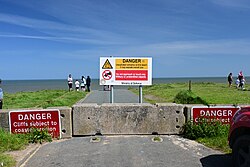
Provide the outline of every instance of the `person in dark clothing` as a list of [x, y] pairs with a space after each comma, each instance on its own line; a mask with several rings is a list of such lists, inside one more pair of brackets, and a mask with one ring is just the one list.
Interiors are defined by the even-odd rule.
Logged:
[[231, 72], [228, 76], [228, 81], [229, 87], [231, 87], [233, 80], [232, 74]]
[[87, 91], [90, 92], [90, 89], [91, 79], [88, 75], [86, 81]]

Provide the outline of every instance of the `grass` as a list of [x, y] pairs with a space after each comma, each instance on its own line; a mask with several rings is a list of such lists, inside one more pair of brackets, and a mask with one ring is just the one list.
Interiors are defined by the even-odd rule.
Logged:
[[13, 94], [5, 93], [4, 96], [4, 100], [3, 109], [10, 109], [31, 108], [44, 108], [60, 106], [68, 106], [70, 107], [74, 104], [81, 99], [86, 96], [86, 92], [78, 92], [74, 91], [70, 92], [65, 90], [41, 90], [43, 91], [29, 92], [20, 92]]
[[[228, 87], [228, 85], [226, 84], [220, 83], [200, 82], [202, 83], [192, 83], [192, 92], [196, 95], [200, 97], [209, 104], [230, 104], [234, 105], [241, 104], [248, 104], [250, 100], [250, 92], [247, 86], [245, 91], [239, 90], [234, 87]], [[143, 95], [145, 100], [151, 103], [174, 102], [175, 97], [180, 91], [184, 91], [189, 89], [189, 87], [188, 83], [170, 83], [168, 84], [157, 84], [150, 86], [144, 86], [143, 89]], [[139, 91], [136, 89], [131, 89], [132, 91], [137, 93]]]
[[2, 165], [8, 167], [14, 166], [16, 162], [15, 161], [13, 158], [8, 155], [4, 154], [4, 152], [23, 149], [28, 145], [29, 140], [28, 140], [27, 136], [23, 135], [10, 134], [10, 133], [5, 131], [1, 129], [0, 130], [0, 164], [4, 164]]
[[209, 122], [204, 119], [203, 119], [198, 123], [194, 123], [190, 121], [188, 122], [182, 127], [183, 137], [193, 140], [195, 140], [200, 143], [216, 150], [217, 150], [221, 151], [225, 153], [231, 153], [231, 150], [228, 144], [228, 140], [227, 140], [229, 129], [229, 125], [224, 125], [219, 122]]
[[206, 146], [212, 148], [212, 149], [221, 151], [225, 153], [230, 153], [232, 152], [230, 147], [228, 145], [227, 135], [223, 135], [223, 136], [210, 137], [200, 138], [196, 139], [197, 142], [201, 143]]

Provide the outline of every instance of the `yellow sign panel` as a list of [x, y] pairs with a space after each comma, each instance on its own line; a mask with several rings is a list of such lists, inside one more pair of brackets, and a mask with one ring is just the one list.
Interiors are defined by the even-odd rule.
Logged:
[[113, 69], [112, 65], [111, 64], [108, 59], [107, 59], [102, 67], [102, 69]]
[[116, 69], [148, 69], [148, 59], [116, 59], [115, 61], [115, 65]]

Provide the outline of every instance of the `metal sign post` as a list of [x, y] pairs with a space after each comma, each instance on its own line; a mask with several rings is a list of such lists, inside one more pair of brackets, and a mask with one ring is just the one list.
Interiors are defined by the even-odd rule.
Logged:
[[114, 88], [113, 90], [113, 85], [110, 85], [110, 103], [113, 104], [114, 102], [114, 90], [113, 92]]
[[143, 99], [142, 94], [142, 85], [140, 85], [139, 88], [139, 103], [142, 103], [142, 97]]

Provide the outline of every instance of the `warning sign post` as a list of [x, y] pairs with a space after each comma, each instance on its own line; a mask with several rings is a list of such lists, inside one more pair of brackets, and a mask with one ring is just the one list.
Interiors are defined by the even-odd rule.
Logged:
[[152, 58], [138, 57], [101, 57], [100, 60], [100, 85], [152, 85]]

